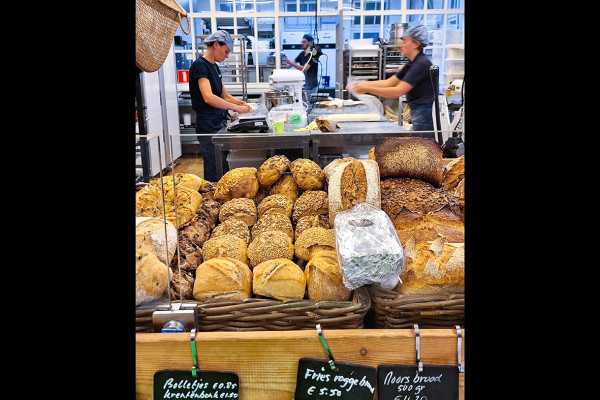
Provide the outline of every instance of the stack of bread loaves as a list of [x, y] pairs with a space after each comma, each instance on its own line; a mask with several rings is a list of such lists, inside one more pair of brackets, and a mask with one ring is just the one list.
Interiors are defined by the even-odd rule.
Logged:
[[385, 211], [392, 221], [404, 249], [406, 261], [404, 269], [400, 276], [401, 281], [395, 290], [403, 294], [457, 293], [464, 287], [464, 192], [460, 192], [459, 185], [464, 189], [464, 156], [443, 166], [441, 147], [434, 140], [414, 137], [388, 138], [370, 150], [369, 156], [378, 163], [381, 180], [381, 209]]
[[331, 253], [335, 254], [335, 237], [329, 221], [329, 204], [324, 172], [313, 160], [300, 158], [291, 163], [284, 155], [276, 155], [266, 160], [259, 168], [236, 168], [229, 171], [218, 181], [213, 198], [221, 204], [218, 219], [219, 224], [215, 226], [209, 239], [204, 242], [202, 248], [203, 263], [195, 270], [193, 297], [198, 300], [223, 299], [243, 299], [253, 297], [267, 297], [282, 300], [307, 298], [317, 300], [348, 300], [351, 291], [343, 287], [337, 264], [331, 261]]

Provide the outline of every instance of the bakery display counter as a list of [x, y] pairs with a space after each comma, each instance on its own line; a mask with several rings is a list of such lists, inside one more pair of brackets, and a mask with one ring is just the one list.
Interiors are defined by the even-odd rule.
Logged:
[[[197, 367], [202, 371], [222, 371], [233, 372], [239, 376], [239, 398], [245, 400], [294, 400], [299, 361], [302, 357], [327, 360], [327, 354], [315, 329], [279, 332], [201, 332], [195, 334], [195, 345], [197, 349]], [[335, 362], [357, 364], [376, 368], [380, 365], [390, 364], [416, 365], [416, 336], [414, 329], [374, 329], [328, 330], [324, 329], [323, 333]], [[180, 333], [136, 333], [136, 398], [140, 400], [153, 399], [153, 379], [156, 371], [171, 369], [189, 371], [194, 366], [190, 342], [190, 332]], [[465, 330], [445, 329], [419, 329], [420, 360], [424, 366], [439, 365], [455, 366], [457, 371], [464, 362], [464, 348]], [[459, 389], [459, 399], [464, 399], [464, 371], [458, 374]], [[374, 399], [378, 399], [376, 389]]]
[[309, 158], [310, 150], [310, 135], [307, 133], [280, 134], [268, 133], [246, 133], [234, 134], [228, 133], [226, 131], [215, 135], [211, 138], [215, 146], [215, 158], [217, 170], [217, 177], [220, 179], [223, 175], [223, 162], [228, 152], [232, 150], [268, 150], [301, 149], [302, 158]]

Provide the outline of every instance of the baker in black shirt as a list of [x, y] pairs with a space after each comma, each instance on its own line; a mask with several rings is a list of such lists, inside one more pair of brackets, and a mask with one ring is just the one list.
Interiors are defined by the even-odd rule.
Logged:
[[305, 74], [305, 83], [303, 88], [307, 93], [307, 100], [310, 100], [312, 93], [318, 91], [318, 81], [317, 77], [318, 67], [318, 61], [313, 57], [311, 57], [310, 50], [310, 46], [312, 46], [314, 41], [313, 37], [306, 33], [301, 41], [301, 46], [303, 50], [296, 58], [294, 61], [287, 59], [287, 64], [301, 71]]
[[[430, 75], [430, 68], [432, 64], [428, 57], [423, 53], [423, 48], [429, 43], [427, 29], [422, 25], [416, 25], [408, 28], [401, 37], [402, 42], [399, 46], [403, 56], [409, 58], [409, 62], [402, 67], [396, 74], [385, 80], [367, 81], [353, 81], [347, 86], [348, 90], [359, 94], [367, 92], [374, 95], [389, 98], [396, 98], [406, 95], [406, 99], [409, 106], [412, 125], [411, 131], [433, 131], [433, 114], [434, 90]], [[421, 136], [435, 139], [434, 132], [421, 134]]]
[[[227, 93], [226, 89], [222, 82], [222, 76], [217, 63], [224, 61], [233, 49], [233, 39], [227, 31], [219, 30], [204, 39], [207, 48], [203, 55], [193, 62], [189, 70], [189, 89], [192, 102], [192, 107], [196, 112], [196, 133], [213, 134], [217, 132], [227, 124], [228, 109], [239, 113], [248, 113], [252, 111], [251, 107], [245, 102], [234, 97]], [[198, 136], [204, 163], [204, 179], [211, 182], [217, 182], [215, 156], [215, 150], [212, 140], [212, 135]]]

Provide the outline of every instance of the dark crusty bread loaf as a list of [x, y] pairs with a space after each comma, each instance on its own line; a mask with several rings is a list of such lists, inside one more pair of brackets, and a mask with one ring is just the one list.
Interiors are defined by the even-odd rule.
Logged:
[[389, 178], [381, 181], [381, 209], [386, 212], [392, 221], [402, 244], [404, 244], [414, 234], [417, 242], [434, 240], [440, 236], [446, 237], [449, 242], [464, 242], [464, 227], [462, 209], [456, 198], [443, 189], [434, 187], [426, 182], [417, 179], [403, 178]]
[[386, 139], [372, 149], [369, 154], [369, 158], [374, 160], [378, 163], [380, 178], [383, 179], [393, 177], [402, 177], [419, 179], [430, 183], [437, 187], [441, 185], [443, 169], [442, 154], [442, 150], [438, 143], [432, 139], [416, 137], [394, 137]]
[[403, 294], [437, 294], [464, 293], [464, 267], [464, 243], [449, 243], [444, 237], [440, 237], [433, 241], [421, 242], [416, 242], [415, 237], [411, 237], [404, 246], [404, 254], [406, 258], [406, 265], [400, 276], [402, 282], [398, 284], [395, 290]]

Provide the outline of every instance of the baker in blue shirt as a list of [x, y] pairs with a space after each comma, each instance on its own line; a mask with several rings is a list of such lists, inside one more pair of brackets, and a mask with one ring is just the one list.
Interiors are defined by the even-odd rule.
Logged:
[[[240, 113], [248, 113], [252, 111], [251, 107], [245, 102], [227, 93], [226, 89], [222, 82], [222, 75], [217, 63], [224, 61], [233, 49], [233, 38], [226, 30], [218, 30], [204, 39], [207, 48], [203, 55], [193, 62], [189, 70], [189, 87], [192, 107], [196, 112], [196, 133], [213, 134], [217, 132], [226, 125], [228, 110]], [[204, 163], [204, 179], [211, 182], [217, 181], [214, 143], [212, 143], [212, 135], [198, 136]]]
[[[388, 98], [396, 98], [406, 95], [406, 99], [409, 106], [412, 125], [411, 131], [433, 131], [433, 114], [434, 90], [430, 75], [430, 68], [432, 64], [428, 57], [423, 53], [423, 49], [428, 43], [428, 34], [424, 25], [416, 25], [408, 28], [401, 37], [402, 42], [399, 46], [403, 56], [409, 58], [409, 62], [402, 67], [396, 74], [385, 80], [367, 81], [354, 81], [347, 85], [347, 89], [358, 94], [367, 93]], [[435, 139], [434, 132], [424, 134], [420, 136]]]

